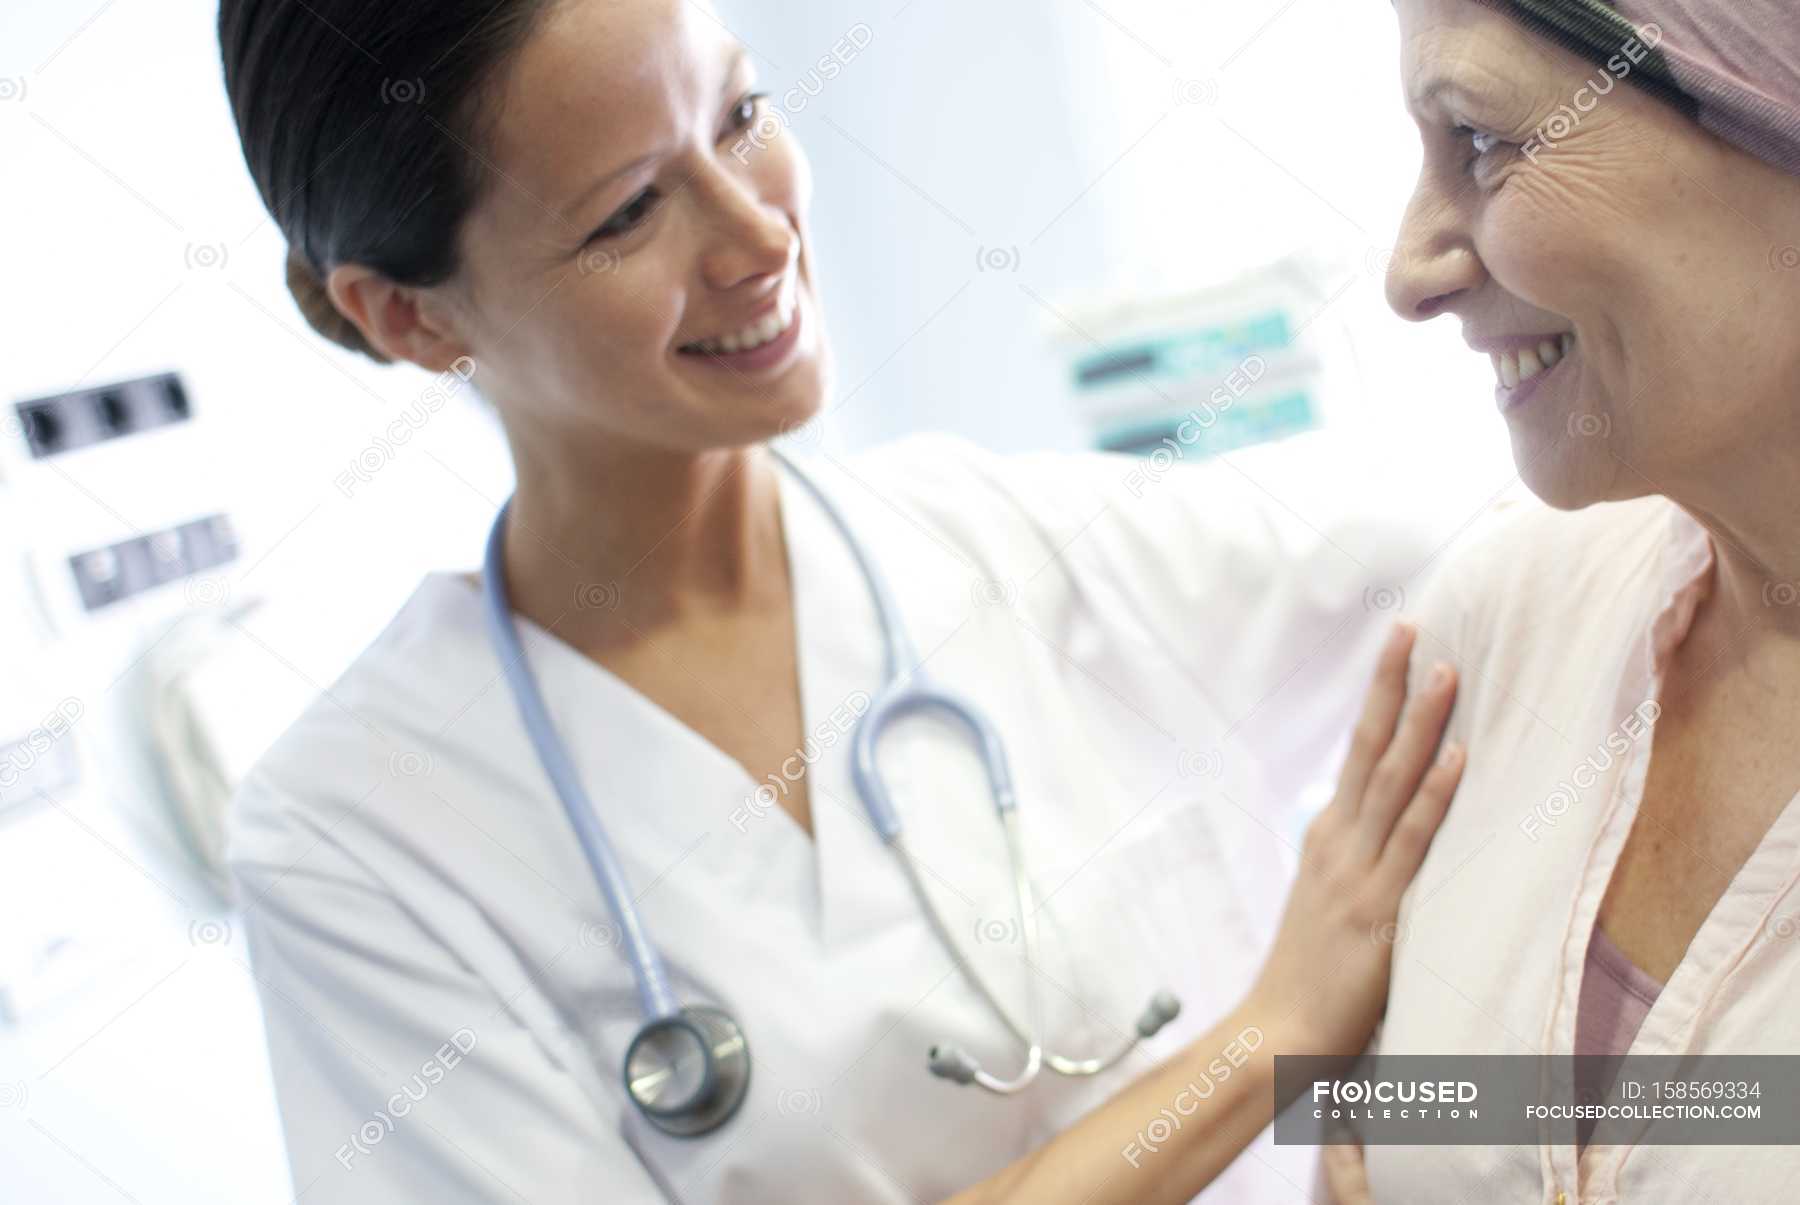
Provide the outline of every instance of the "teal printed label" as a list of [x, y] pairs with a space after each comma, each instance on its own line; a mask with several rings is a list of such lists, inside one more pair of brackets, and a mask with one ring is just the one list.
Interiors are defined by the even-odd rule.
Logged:
[[1096, 441], [1101, 450], [1147, 455], [1161, 447], [1174, 446], [1185, 459], [1200, 459], [1314, 429], [1319, 425], [1319, 416], [1310, 394], [1299, 390], [1261, 402], [1239, 403], [1225, 409], [1207, 408], [1202, 422], [1186, 411], [1117, 423], [1102, 429]]
[[1090, 392], [1154, 380], [1180, 380], [1217, 373], [1257, 353], [1282, 352], [1294, 342], [1285, 310], [1276, 310], [1238, 322], [1122, 343], [1078, 359], [1074, 365], [1074, 384], [1078, 390]]

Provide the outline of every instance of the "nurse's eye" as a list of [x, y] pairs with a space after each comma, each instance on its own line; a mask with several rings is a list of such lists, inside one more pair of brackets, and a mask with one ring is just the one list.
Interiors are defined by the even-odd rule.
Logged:
[[746, 94], [737, 101], [728, 113], [725, 127], [721, 132], [721, 138], [740, 132], [755, 123], [763, 103], [767, 98], [767, 93], [753, 92]]
[[655, 187], [645, 189], [629, 201], [598, 227], [590, 237], [589, 241], [616, 238], [628, 233], [642, 223], [653, 211], [662, 196]]

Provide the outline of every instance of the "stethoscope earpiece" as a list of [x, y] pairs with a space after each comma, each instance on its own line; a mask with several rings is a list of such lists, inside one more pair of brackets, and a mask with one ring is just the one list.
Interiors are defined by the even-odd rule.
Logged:
[[978, 1061], [957, 1046], [939, 1044], [928, 1050], [927, 1065], [933, 1075], [960, 1084], [976, 1084], [991, 1092], [1010, 1095], [1020, 1090], [1035, 1078], [1039, 1063], [1064, 1076], [1092, 1076], [1109, 1069], [1121, 1061], [1142, 1041], [1152, 1038], [1180, 1014], [1181, 1007], [1179, 999], [1167, 990], [1156, 992], [1134, 1024], [1135, 1036], [1125, 1041], [1110, 1057], [1075, 1061], [1044, 1050], [1013, 1021], [1010, 1014], [983, 985], [978, 985], [993, 1007], [1029, 1048], [1026, 1071], [1013, 1081], [1001, 1081], [984, 1071]]
[[928, 1066], [931, 1073], [939, 1077], [961, 1084], [968, 1084], [973, 1082], [979, 1070], [978, 1064], [959, 1047], [951, 1046], [932, 1046], [928, 1053]]
[[1155, 994], [1136, 1023], [1136, 1031], [1142, 1039], [1152, 1038], [1165, 1026], [1179, 1015], [1181, 1008], [1180, 1001], [1171, 993], [1165, 990]]

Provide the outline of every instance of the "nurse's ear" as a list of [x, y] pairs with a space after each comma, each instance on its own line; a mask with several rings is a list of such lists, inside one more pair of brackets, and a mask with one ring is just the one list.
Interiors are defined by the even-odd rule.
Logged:
[[472, 353], [461, 336], [456, 313], [438, 288], [401, 285], [375, 270], [359, 264], [346, 264], [333, 267], [320, 286], [318, 300], [327, 312], [315, 316], [290, 276], [290, 286], [312, 325], [328, 337], [382, 362], [407, 361], [439, 374]]

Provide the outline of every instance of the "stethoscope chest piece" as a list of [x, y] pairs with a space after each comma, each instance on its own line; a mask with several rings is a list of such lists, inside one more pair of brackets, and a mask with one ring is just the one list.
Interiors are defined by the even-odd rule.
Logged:
[[701, 1136], [723, 1125], [737, 1111], [746, 1096], [750, 1077], [750, 1061], [747, 1043], [739, 1026], [726, 1011], [706, 1006], [688, 1006], [673, 1016], [650, 1021], [639, 1030], [626, 1053], [624, 1072], [626, 1090], [646, 1119], [663, 1132], [679, 1137]]
[[[627, 1049], [623, 1070], [624, 1086], [634, 1105], [655, 1128], [677, 1137], [700, 1137], [724, 1125], [744, 1103], [750, 1076], [750, 1054], [742, 1031], [729, 1014], [713, 1006], [679, 1007], [662, 960], [638, 914], [628, 880], [550, 716], [521, 642], [505, 587], [504, 540], [509, 503], [501, 508], [489, 536], [484, 564], [485, 613], [495, 653], [516, 700], [525, 730], [561, 803], [615, 921], [636, 982], [643, 1024]], [[1038, 1037], [1035, 995], [1030, 1019], [1016, 1020], [961, 956], [902, 839], [902, 821], [882, 782], [876, 756], [880, 733], [892, 718], [932, 710], [962, 724], [986, 765], [993, 802], [1007, 840], [1026, 965], [1035, 965], [1031, 893], [1020, 836], [1016, 794], [998, 729], [966, 701], [927, 684], [893, 596], [863, 545], [833, 502], [807, 475], [788, 462], [788, 467], [830, 517], [858, 564], [880, 619], [886, 651], [883, 695], [857, 723], [850, 772], [875, 830], [897, 853], [933, 925], [976, 988], [1028, 1050], [1025, 1069], [1011, 1080], [998, 1079], [956, 1048], [934, 1048], [928, 1065], [935, 1074], [1004, 1094], [1020, 1092], [1044, 1066], [1062, 1075], [1093, 1076], [1115, 1065], [1177, 1013], [1178, 1003], [1163, 994], [1153, 999], [1133, 1034], [1107, 1057], [1073, 1060], [1044, 1049]]]

